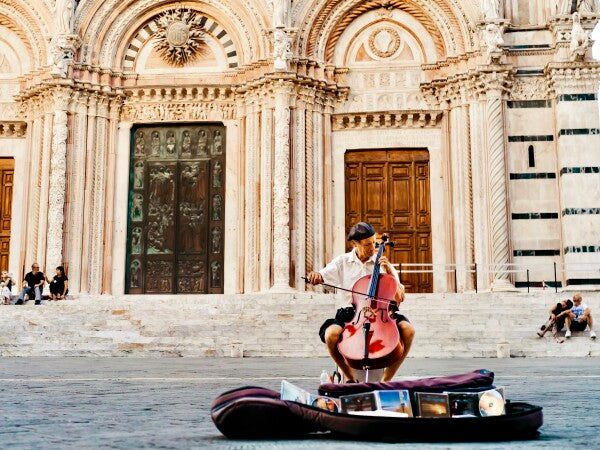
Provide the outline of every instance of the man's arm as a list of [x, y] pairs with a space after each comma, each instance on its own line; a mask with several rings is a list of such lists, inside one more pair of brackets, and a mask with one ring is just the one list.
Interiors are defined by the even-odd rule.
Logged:
[[339, 261], [338, 257], [333, 260], [328, 264], [324, 268], [317, 272], [311, 272], [307, 277], [309, 281], [312, 285], [316, 285], [325, 283], [329, 284], [333, 286], [341, 287], [342, 282], [342, 278], [340, 272]]

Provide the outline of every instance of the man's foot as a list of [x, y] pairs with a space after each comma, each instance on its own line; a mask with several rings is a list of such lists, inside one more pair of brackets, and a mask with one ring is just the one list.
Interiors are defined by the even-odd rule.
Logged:
[[41, 305], [41, 301], [40, 300], [36, 300], [35, 303], [35, 305]]
[[567, 338], [567, 339], [571, 337], [571, 331], [569, 330], [567, 330], [565, 334], [565, 338]]
[[544, 333], [540, 331], [538, 331], [537, 334], [540, 338], [543, 338], [544, 337]]
[[564, 343], [565, 341], [565, 339], [563, 338], [555, 338], [556, 342], [560, 344]]
[[23, 300], [19, 299], [15, 304], [16, 305], [23, 305]]
[[590, 338], [594, 340], [596, 339], [596, 333], [594, 331], [590, 331]]

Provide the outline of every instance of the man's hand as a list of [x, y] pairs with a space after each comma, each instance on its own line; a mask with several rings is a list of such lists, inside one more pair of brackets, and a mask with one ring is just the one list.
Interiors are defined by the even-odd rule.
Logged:
[[391, 274], [392, 274], [392, 266], [386, 256], [382, 256], [379, 260], [379, 263], [386, 273]]
[[24, 288], [28, 286], [27, 280], [26, 282], [25, 280], [22, 284], [22, 288]]
[[552, 320], [556, 320], [557, 318], [558, 317], [554, 314], [551, 314], [551, 318]]
[[309, 282], [313, 285], [318, 285], [323, 283], [324, 281], [322, 275], [318, 272], [311, 272], [307, 277]]

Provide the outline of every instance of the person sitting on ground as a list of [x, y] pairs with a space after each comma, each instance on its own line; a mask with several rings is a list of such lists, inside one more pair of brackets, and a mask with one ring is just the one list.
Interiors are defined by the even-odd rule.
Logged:
[[68, 278], [65, 274], [64, 266], [58, 266], [56, 269], [56, 274], [52, 280], [46, 279], [49, 283], [50, 289], [51, 299], [56, 301], [65, 299], [68, 292]]
[[591, 339], [596, 339], [596, 335], [593, 329], [593, 321], [590, 308], [586, 304], [582, 302], [582, 297], [579, 293], [573, 296], [573, 302], [574, 304], [566, 318], [566, 326], [567, 330], [564, 337], [571, 338], [571, 331], [584, 331], [589, 326]]
[[12, 288], [14, 281], [11, 275], [6, 271], [2, 271], [0, 282], [0, 303], [5, 305], [9, 305], [10, 303], [12, 292]]
[[569, 312], [573, 305], [573, 302], [569, 299], [563, 300], [551, 308], [549, 312], [550, 315], [548, 320], [540, 329], [537, 333], [539, 337], [543, 337], [547, 331], [552, 330], [552, 333], [559, 343], [565, 342], [561, 339], [558, 339], [557, 335], [558, 331], [561, 331], [565, 324], [566, 318], [568, 316]]
[[32, 266], [32, 271], [26, 274], [25, 279], [22, 286], [23, 288], [19, 297], [15, 305], [23, 305], [26, 295], [33, 291], [35, 295], [35, 304], [40, 305], [41, 303], [43, 286], [45, 282], [46, 277], [39, 269], [39, 265], [35, 262]]

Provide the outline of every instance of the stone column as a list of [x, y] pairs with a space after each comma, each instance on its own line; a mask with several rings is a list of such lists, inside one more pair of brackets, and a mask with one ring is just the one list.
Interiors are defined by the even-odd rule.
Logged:
[[273, 238], [272, 233], [277, 233], [277, 230], [273, 230], [272, 213], [273, 190], [272, 181], [272, 174], [273, 170], [272, 161], [273, 112], [272, 108], [268, 107], [263, 107], [261, 113], [261, 140], [260, 151], [261, 155], [260, 160], [260, 241], [260, 290], [264, 292], [271, 288], [271, 269], [272, 247]]
[[307, 273], [319, 269], [314, 262], [314, 255], [315, 251], [314, 240], [315, 231], [314, 220], [314, 206], [315, 202], [314, 181], [314, 146], [313, 133], [314, 117], [312, 109], [312, 105], [307, 105], [305, 112], [305, 168], [306, 172], [305, 176], [306, 196], [305, 204], [306, 208], [305, 213], [305, 241], [306, 245], [305, 250], [306, 254], [305, 267]]
[[[486, 146], [488, 157], [490, 237], [492, 270], [497, 271], [506, 271], [510, 262], [510, 242], [508, 222], [507, 187], [507, 176], [504, 122], [503, 85], [505, 74], [491, 73], [486, 88], [487, 95], [486, 112]], [[492, 277], [492, 290], [504, 290], [513, 288], [509, 274], [493, 272]]]
[[114, 216], [114, 237], [112, 249], [112, 278], [111, 282], [113, 295], [123, 295], [125, 291], [125, 273], [127, 269], [125, 266], [126, 258], [128, 211], [129, 178], [130, 166], [130, 144], [132, 123], [128, 122], [119, 122], [118, 127], [115, 159], [116, 163], [114, 179], [116, 187], [112, 201], [115, 209]]
[[293, 257], [295, 261], [295, 287], [299, 290], [305, 290], [305, 282], [301, 278], [306, 276], [306, 139], [305, 135], [306, 125], [306, 105], [302, 102], [298, 102], [295, 112], [295, 134], [293, 154], [294, 158], [295, 187], [294, 192], [294, 219], [295, 223], [294, 228], [294, 248]]
[[[39, 164], [31, 164], [31, 170], [26, 180], [29, 187], [27, 212], [24, 223], [26, 226], [26, 238], [23, 242], [25, 247], [25, 260], [24, 264], [26, 269], [32, 264], [37, 257], [37, 236], [39, 208], [39, 194], [38, 179], [41, 168]], [[32, 138], [30, 144], [28, 162], [30, 165], [32, 161], [39, 161], [41, 151], [41, 144], [44, 134], [44, 119], [42, 115], [38, 115], [34, 117], [32, 132]]]
[[47, 252], [45, 265], [47, 274], [51, 275], [56, 267], [63, 264], [63, 231], [66, 190], [68, 122], [67, 110], [70, 99], [70, 93], [66, 91], [57, 91], [56, 96], [56, 109], [54, 113], [54, 118], [52, 136], [52, 154], [50, 162], [50, 179], [48, 209]]
[[250, 293], [258, 291], [259, 287], [258, 252], [260, 251], [260, 231], [258, 218], [259, 196], [259, 164], [260, 156], [258, 146], [259, 142], [258, 137], [260, 123], [259, 123], [256, 103], [256, 99], [247, 99], [252, 103], [247, 105], [245, 146], [246, 152], [245, 158], [246, 162], [245, 169], [246, 180], [245, 187], [245, 252], [244, 275], [244, 293]]
[[274, 231], [273, 242], [273, 262], [274, 282], [272, 290], [278, 292], [291, 290], [290, 283], [290, 207], [289, 203], [290, 197], [289, 191], [290, 173], [290, 100], [291, 90], [283, 81], [279, 81], [275, 87], [274, 92], [275, 99], [274, 122], [275, 135], [274, 162], [273, 209], [273, 227]]
[[324, 266], [324, 238], [325, 234], [324, 227], [324, 195], [323, 172], [323, 116], [319, 107], [319, 111], [314, 111], [313, 128], [314, 178], [314, 203], [312, 206], [314, 209], [314, 254], [313, 258], [314, 266], [318, 269]]
[[41, 266], [40, 269], [46, 271], [44, 264], [46, 260], [47, 232], [48, 218], [48, 210], [50, 167], [50, 161], [52, 150], [53, 120], [53, 113], [46, 111], [44, 118], [44, 124], [42, 144], [38, 159], [40, 167], [37, 178], [36, 183], [39, 187], [36, 188], [35, 202], [34, 206], [35, 210], [34, 216], [37, 220], [36, 236], [37, 240], [36, 254], [35, 258]]

